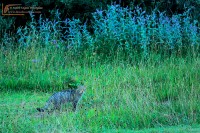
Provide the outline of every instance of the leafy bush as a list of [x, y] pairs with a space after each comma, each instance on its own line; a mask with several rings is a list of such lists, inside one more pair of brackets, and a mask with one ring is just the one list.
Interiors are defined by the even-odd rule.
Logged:
[[94, 31], [94, 35], [89, 34], [87, 22], [82, 26], [79, 19], [68, 19], [68, 18], [63, 21], [60, 18], [60, 14], [58, 10], [55, 12], [55, 16], [53, 20], [46, 19], [44, 20], [41, 15], [38, 22], [34, 21], [34, 16], [35, 15], [31, 14], [32, 20], [25, 28], [18, 28], [17, 37], [18, 35], [18, 43], [21, 47], [25, 47], [33, 45], [37, 45], [47, 47], [63, 48], [66, 50], [70, 50], [73, 54], [79, 55], [90, 48], [90, 51], [105, 55], [113, 55], [118, 51], [122, 51], [128, 55], [132, 55], [136, 52], [141, 53], [146, 57], [151, 52], [188, 52], [190, 49], [198, 51], [200, 39], [198, 23], [195, 19], [193, 22], [189, 15], [190, 10], [182, 14], [171, 15], [173, 17], [168, 17], [164, 12], [160, 12], [155, 10], [150, 14], [148, 14], [139, 7], [135, 8], [133, 11], [128, 8], [124, 8], [117, 5], [110, 5], [107, 10], [97, 10], [93, 15], [93, 22], [92, 27]]
[[93, 14], [94, 20], [94, 31], [95, 38], [99, 43], [99, 47], [102, 47], [104, 43], [107, 47], [111, 46], [110, 49], [114, 47], [120, 48], [121, 47], [125, 47], [126, 51], [136, 47], [134, 50], [142, 49], [145, 55], [149, 53], [152, 48], [159, 47], [165, 50], [179, 48], [186, 46], [194, 46], [199, 45], [199, 41], [200, 37], [198, 33], [199, 33], [199, 27], [197, 27], [197, 21], [192, 21], [189, 16], [189, 11], [182, 14], [173, 15], [170, 19], [165, 13], [153, 11], [152, 14], [148, 15], [140, 8], [136, 8], [133, 12], [127, 8], [123, 8], [117, 5], [111, 5], [107, 10], [101, 11], [97, 10], [97, 12]]

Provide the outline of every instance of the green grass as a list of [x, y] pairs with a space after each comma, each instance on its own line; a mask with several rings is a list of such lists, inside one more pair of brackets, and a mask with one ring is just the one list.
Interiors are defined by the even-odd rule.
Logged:
[[[198, 133], [200, 130], [200, 126], [196, 125], [196, 126], [185, 125], [179, 126], [172, 126], [172, 127], [164, 125], [160, 125], [155, 128], [145, 129], [139, 130], [135, 129], [133, 124], [132, 130], [131, 128], [115, 127], [114, 126], [106, 127], [109, 125], [103, 125], [101, 126], [95, 118], [96, 111], [92, 108], [87, 108], [88, 105], [84, 105], [85, 98], [80, 104], [78, 111], [74, 113], [69, 110], [61, 113], [56, 112], [55, 114], [48, 115], [46, 114], [42, 115], [37, 112], [35, 108], [43, 105], [45, 101], [51, 95], [43, 93], [37, 93], [20, 92], [16, 93], [1, 93], [1, 106], [0, 110], [1, 114], [0, 116], [1, 124], [0, 128], [2, 132], [22, 132], [20, 131], [27, 132], [62, 132], [66, 131], [75, 132], [81, 132], [85, 131], [92, 132], [102, 132], [102, 131], [110, 133], [113, 132], [134, 132], [138, 133], [155, 132], [175, 132], [186, 133], [191, 132]], [[88, 126], [84, 121], [89, 122]], [[102, 117], [102, 120], [104, 116], [99, 116], [96, 118]], [[112, 125], [115, 125], [114, 121]], [[122, 118], [125, 119], [127, 118]]]
[[[157, 55], [150, 56], [148, 60], [134, 60], [130, 62], [122, 60], [120, 56], [116, 56], [112, 61], [101, 61], [96, 54], [82, 58], [75, 58], [68, 53], [58, 50], [45, 49], [32, 47], [26, 50], [4, 51], [0, 51], [0, 107], [0, 132], [85, 132], [131, 132], [135, 131], [140, 132], [200, 132], [200, 108], [199, 104], [200, 98], [200, 68], [200, 58], [187, 58], [173, 57], [163, 59]], [[79, 104], [77, 112], [72, 112], [70, 105], [68, 110], [60, 113], [56, 112], [52, 114], [39, 114], [36, 109], [44, 105], [46, 101], [52, 93], [62, 89], [63, 83], [69, 76], [76, 80], [83, 81], [87, 88], [86, 92]]]

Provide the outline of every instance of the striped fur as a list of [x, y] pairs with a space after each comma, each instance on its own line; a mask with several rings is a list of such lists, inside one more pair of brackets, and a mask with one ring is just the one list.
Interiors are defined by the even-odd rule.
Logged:
[[40, 112], [49, 111], [47, 112], [52, 111], [53, 111], [57, 109], [57, 110], [61, 110], [62, 105], [66, 103], [71, 102], [73, 105], [73, 111], [77, 110], [76, 109], [77, 104], [80, 100], [80, 99], [86, 88], [85, 86], [81, 85], [82, 86], [78, 86], [77, 89], [73, 89], [61, 91], [53, 94], [46, 103], [44, 107], [42, 108], [38, 108], [36, 109]]

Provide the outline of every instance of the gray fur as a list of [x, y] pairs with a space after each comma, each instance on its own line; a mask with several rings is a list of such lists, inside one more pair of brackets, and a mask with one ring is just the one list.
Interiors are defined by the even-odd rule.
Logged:
[[77, 104], [80, 100], [80, 99], [86, 88], [85, 86], [81, 85], [82, 86], [78, 86], [77, 89], [73, 89], [61, 91], [53, 94], [46, 103], [44, 107], [42, 108], [38, 108], [36, 109], [40, 112], [48, 111], [49, 112], [50, 110], [53, 111], [57, 109], [58, 110], [60, 110], [62, 105], [66, 103], [71, 102], [73, 105], [73, 109], [75, 112]]

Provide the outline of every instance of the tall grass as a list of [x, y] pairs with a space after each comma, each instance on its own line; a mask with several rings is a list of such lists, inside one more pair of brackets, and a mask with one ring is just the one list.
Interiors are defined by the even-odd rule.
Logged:
[[[74, 61], [69, 57], [61, 50], [52, 49], [48, 48], [43, 48], [35, 47], [33, 46], [26, 49], [6, 50], [2, 50], [0, 55], [1, 59], [0, 61], [1, 63], [1, 85], [0, 89], [3, 90], [9, 89], [20, 90], [41, 90], [45, 91], [45, 89], [63, 89], [64, 85], [66, 88], [68, 84], [68, 82], [74, 83], [69, 80], [76, 80], [72, 73], [68, 72], [68, 68], [65, 66], [70, 63]], [[77, 80], [80, 81], [81, 83], [81, 80]]]
[[[20, 50], [8, 52], [5, 57], [1, 53], [1, 73], [0, 77], [1, 85], [1, 106], [0, 110], [1, 128], [2, 132], [24, 131], [31, 132], [62, 132], [66, 131], [77, 132], [84, 132], [82, 131], [95, 132], [106, 131], [111, 129], [116, 131], [120, 129], [132, 130], [154, 127], [161, 127], [177, 125], [191, 125], [200, 123], [200, 110], [199, 105], [200, 83], [199, 85], [200, 73], [199, 66], [200, 62], [199, 58], [192, 59], [176, 58], [172, 57], [164, 60], [156, 60], [158, 56], [149, 57], [148, 63], [145, 61], [135, 64], [131, 64], [116, 58], [111, 62], [97, 62], [98, 57], [86, 57], [85, 60], [75, 60], [63, 52], [41, 48]], [[37, 112], [36, 107], [43, 106], [45, 102], [52, 93], [62, 89], [64, 81], [66, 77], [73, 77], [74, 79], [83, 81], [87, 87], [86, 91], [76, 113], [72, 113], [70, 110], [64, 111], [60, 114], [56, 114], [46, 115], [42, 117]], [[22, 90], [17, 92], [14, 90]], [[88, 62], [92, 58], [92, 61]]]

